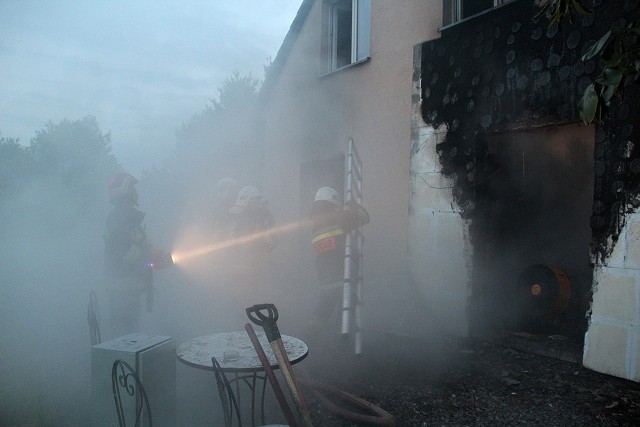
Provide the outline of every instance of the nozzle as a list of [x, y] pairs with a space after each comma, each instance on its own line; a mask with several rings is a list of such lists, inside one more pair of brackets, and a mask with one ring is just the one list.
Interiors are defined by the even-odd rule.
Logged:
[[152, 254], [152, 261], [148, 264], [150, 268], [155, 270], [167, 268], [175, 265], [172, 255], [168, 253], [160, 251], [157, 251]]

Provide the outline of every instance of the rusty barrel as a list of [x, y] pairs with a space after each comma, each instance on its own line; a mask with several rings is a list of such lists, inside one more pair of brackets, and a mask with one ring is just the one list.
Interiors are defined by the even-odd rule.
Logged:
[[570, 281], [566, 274], [558, 267], [540, 264], [536, 264], [525, 268], [520, 275], [518, 283], [518, 291], [520, 306], [520, 313], [521, 325], [528, 329], [536, 329], [543, 328], [566, 310], [571, 294]]

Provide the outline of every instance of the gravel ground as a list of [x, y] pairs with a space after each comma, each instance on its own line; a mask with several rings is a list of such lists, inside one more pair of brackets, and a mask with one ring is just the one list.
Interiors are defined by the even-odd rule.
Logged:
[[[529, 425], [552, 426], [625, 426], [640, 425], [640, 384], [605, 375], [583, 368], [580, 364], [519, 350], [508, 342], [443, 340], [427, 343], [395, 337], [385, 341], [386, 351], [372, 351], [359, 357], [332, 349], [331, 358], [341, 363], [323, 363], [320, 355], [304, 364], [310, 367], [308, 373], [313, 378], [365, 399], [392, 414], [398, 426], [510, 426]], [[308, 388], [306, 392], [315, 426], [347, 426], [358, 425], [324, 409]]]

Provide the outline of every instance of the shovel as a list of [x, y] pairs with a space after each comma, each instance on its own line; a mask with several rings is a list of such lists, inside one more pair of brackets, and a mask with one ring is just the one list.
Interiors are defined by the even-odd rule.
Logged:
[[297, 427], [297, 422], [288, 404], [272, 368], [251, 324], [245, 324], [245, 328], [256, 351], [265, 371], [266, 375], [270, 382], [275, 395], [288, 423], [289, 427]]
[[312, 427], [312, 425], [308, 408], [295, 378], [292, 368], [285, 350], [277, 324], [278, 316], [278, 312], [274, 304], [258, 304], [246, 309], [246, 313], [251, 321], [259, 326], [263, 327], [266, 336], [272, 348], [273, 352], [280, 367], [292, 397], [302, 416], [305, 427]]

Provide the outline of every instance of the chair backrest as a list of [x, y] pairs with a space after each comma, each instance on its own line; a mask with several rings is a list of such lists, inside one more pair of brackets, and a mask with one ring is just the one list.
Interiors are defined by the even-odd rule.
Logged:
[[151, 410], [147, 396], [144, 387], [134, 369], [126, 362], [122, 360], [115, 360], [112, 366], [112, 389], [114, 398], [120, 427], [126, 427], [128, 420], [130, 425], [136, 426], [152, 426], [152, 421]]
[[101, 343], [101, 340], [99, 324], [99, 311], [98, 306], [97, 297], [94, 291], [92, 290], [89, 296], [89, 301], [87, 311], [87, 318], [89, 326], [90, 340], [91, 346], [93, 346]]
[[231, 427], [233, 424], [233, 420], [234, 412], [239, 426], [240, 427], [242, 426], [239, 406], [232, 389], [230, 383], [216, 358], [212, 356], [212, 364], [218, 389], [220, 401], [221, 402], [225, 421], [225, 427]]

